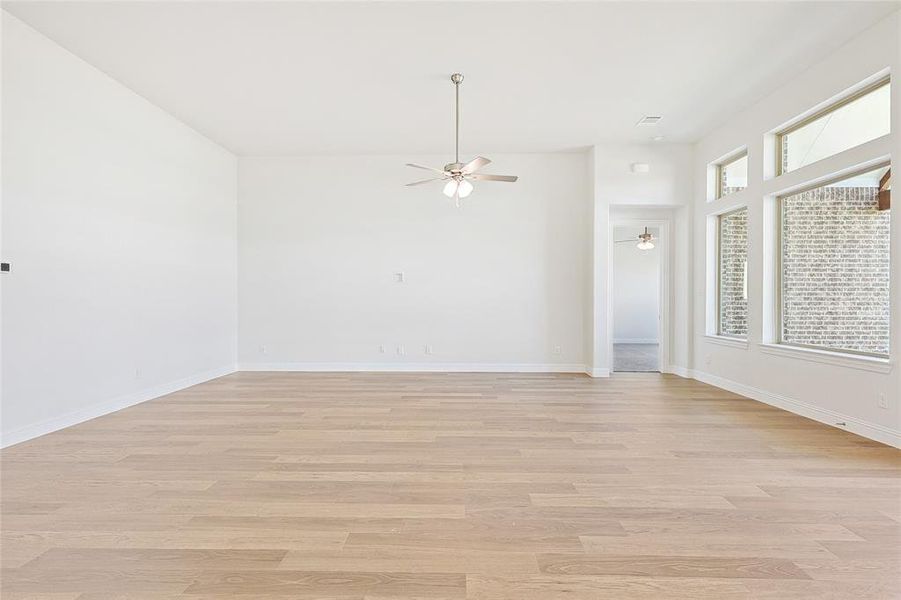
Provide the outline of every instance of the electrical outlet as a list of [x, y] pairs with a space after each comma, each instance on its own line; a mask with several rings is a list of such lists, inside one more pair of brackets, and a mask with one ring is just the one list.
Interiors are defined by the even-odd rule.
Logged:
[[404, 283], [405, 281], [405, 276], [404, 272], [395, 272], [394, 276], [396, 284], [397, 283]]
[[135, 368], [134, 371], [134, 375], [135, 379], [140, 379], [141, 375], [141, 371], [140, 368]]
[[884, 409], [888, 409], [888, 404], [886, 396], [883, 392], [879, 395], [878, 404], [879, 408]]
[[561, 346], [559, 345], [555, 345], [553, 348], [553, 354], [556, 355], [560, 355], [561, 353]]
[[264, 355], [268, 353], [268, 350], [266, 346], [264, 345], [260, 345], [259, 348], [259, 353]]
[[424, 349], [425, 354], [428, 355], [432, 355], [433, 353], [433, 349], [431, 345], [426, 345]]
[[386, 353], [386, 349], [385, 345], [380, 345], [379, 348], [379, 353], [384, 354]]
[[405, 355], [405, 349], [403, 345], [398, 345], [396, 348], [396, 353], [401, 356]]

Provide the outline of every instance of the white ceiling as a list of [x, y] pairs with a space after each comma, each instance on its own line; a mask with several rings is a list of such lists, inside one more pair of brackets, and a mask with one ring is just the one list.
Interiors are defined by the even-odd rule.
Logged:
[[[899, 6], [894, 2], [599, 3], [585, 2], [87, 2], [4, 2], [3, 8], [212, 139], [241, 155], [453, 153], [453, 71], [463, 71], [462, 154], [567, 150], [602, 142], [646, 142], [654, 135], [665, 135], [667, 142], [693, 141], [740, 110]], [[660, 114], [664, 118], [657, 127], [634, 127], [643, 114]]]

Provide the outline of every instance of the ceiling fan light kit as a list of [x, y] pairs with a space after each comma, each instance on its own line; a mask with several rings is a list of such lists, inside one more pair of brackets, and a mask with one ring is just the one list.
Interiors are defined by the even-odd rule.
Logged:
[[414, 186], [437, 181], [446, 181], [442, 192], [448, 197], [454, 199], [456, 207], [460, 207], [460, 199], [468, 197], [475, 188], [470, 180], [487, 181], [516, 182], [518, 176], [499, 175], [476, 173], [476, 171], [489, 164], [490, 160], [483, 157], [478, 157], [464, 164], [460, 162], [459, 153], [460, 108], [459, 99], [459, 90], [464, 77], [459, 73], [454, 73], [450, 78], [455, 87], [455, 155], [454, 162], [445, 165], [443, 169], [434, 168], [408, 162], [406, 166], [432, 171], [438, 176], [406, 184], [408, 186]]
[[[653, 242], [654, 238], [652, 234], [649, 232], [647, 227], [645, 227], [644, 232], [638, 235], [638, 239], [637, 248], [641, 250], [652, 250], [655, 246]], [[614, 243], [634, 243], [634, 239], [630, 240], [618, 240]]]

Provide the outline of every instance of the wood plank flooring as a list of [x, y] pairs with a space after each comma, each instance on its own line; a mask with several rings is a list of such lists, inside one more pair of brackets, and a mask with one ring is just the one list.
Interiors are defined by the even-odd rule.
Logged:
[[358, 374], [238, 373], [6, 449], [2, 453], [2, 599], [7, 600], [142, 600], [174, 598], [495, 600], [901, 598], [901, 452], [691, 380], [656, 374], [619, 375], [604, 381], [577, 375], [521, 374]]

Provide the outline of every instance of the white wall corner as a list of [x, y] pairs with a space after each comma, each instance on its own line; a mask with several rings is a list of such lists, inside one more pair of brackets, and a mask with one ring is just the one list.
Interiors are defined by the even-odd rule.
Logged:
[[585, 373], [594, 378], [608, 378], [611, 374], [610, 369], [606, 368], [601, 368], [587, 367], [584, 371]]
[[663, 370], [663, 372], [669, 374], [673, 374], [685, 378], [693, 378], [693, 371], [685, 367], [676, 365], [670, 365]]

